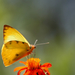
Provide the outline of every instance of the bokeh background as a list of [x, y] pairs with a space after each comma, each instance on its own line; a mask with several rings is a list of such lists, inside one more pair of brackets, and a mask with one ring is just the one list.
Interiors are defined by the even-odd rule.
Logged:
[[[35, 48], [36, 53], [36, 57], [41, 59], [41, 64], [43, 64], [47, 62], [49, 62], [53, 65], [52, 66], [49, 70], [51, 74], [52, 75], [75, 75], [75, 1], [73, 0], [0, 0], [0, 49], [1, 49], [3, 42], [3, 28], [4, 24], [10, 25], [11, 26], [15, 28], [23, 34], [29, 42], [30, 44], [34, 44], [34, 42], [37, 38], [38, 40], [38, 42], [36, 43], [51, 42], [47, 45], [37, 46], [36, 50]], [[22, 66], [23, 65], [19, 63], [20, 60], [15, 63], [12, 65], [8, 67], [4, 67], [1, 55], [0, 56], [0, 75], [17, 75], [17, 72], [13, 72], [14, 68], [18, 66]], [[23, 58], [22, 61], [26, 61], [26, 58]], [[20, 74], [23, 75], [24, 71]]]

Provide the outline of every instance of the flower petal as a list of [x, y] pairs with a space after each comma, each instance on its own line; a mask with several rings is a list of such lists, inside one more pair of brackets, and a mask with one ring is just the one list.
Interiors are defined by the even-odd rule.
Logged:
[[24, 66], [20, 66], [22, 67], [16, 67], [14, 70], [14, 72], [23, 68], [28, 68]]
[[23, 75], [45, 75], [45, 74], [42, 69], [37, 69], [31, 70], [27, 69]]
[[17, 75], [21, 75], [19, 74], [24, 70], [28, 68], [26, 67], [21, 69], [20, 69], [17, 74]]
[[26, 65], [26, 62], [22, 61], [18, 62], [20, 63], [24, 63], [22, 64]]
[[41, 67], [45, 67], [49, 68], [53, 66], [49, 63], [44, 63], [46, 64], [41, 65]]
[[41, 69], [36, 69], [38, 70], [36, 74], [37, 75], [45, 75], [44, 71]]

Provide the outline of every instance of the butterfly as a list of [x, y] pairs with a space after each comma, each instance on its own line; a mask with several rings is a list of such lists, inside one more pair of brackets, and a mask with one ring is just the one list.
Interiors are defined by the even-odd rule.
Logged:
[[5, 67], [9, 66], [20, 59], [30, 54], [33, 50], [34, 49], [37, 47], [34, 45], [30, 45], [30, 44], [22, 34], [18, 31], [12, 27], [8, 25], [4, 25], [3, 33], [4, 43], [2, 47], [1, 53], [4, 65], [5, 65]]

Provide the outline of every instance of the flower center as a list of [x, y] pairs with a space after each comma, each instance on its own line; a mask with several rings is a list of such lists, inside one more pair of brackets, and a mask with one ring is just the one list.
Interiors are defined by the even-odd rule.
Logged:
[[40, 67], [40, 59], [38, 58], [33, 59], [35, 58], [33, 58], [31, 58], [27, 60], [26, 64], [28, 67], [28, 69], [39, 69]]

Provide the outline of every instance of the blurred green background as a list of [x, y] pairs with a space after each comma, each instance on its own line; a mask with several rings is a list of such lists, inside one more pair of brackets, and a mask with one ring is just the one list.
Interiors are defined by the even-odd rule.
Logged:
[[[0, 48], [2, 47], [3, 41], [3, 27], [5, 24], [9, 25], [13, 27], [22, 33], [26, 38], [29, 42], [30, 44], [34, 44], [34, 42], [37, 38], [38, 40], [38, 42], [36, 43], [51, 42], [47, 45], [37, 46], [36, 50], [35, 48], [36, 53], [36, 57], [41, 59], [41, 64], [43, 64], [47, 62], [49, 62], [53, 65], [52, 66], [49, 70], [51, 74], [52, 75], [75, 75], [75, 1], [73, 0], [0, 0]], [[18, 66], [22, 66], [23, 65], [19, 63], [20, 60], [15, 63], [12, 65], [8, 67], [4, 67], [1, 55], [0, 58], [0, 75], [17, 75], [17, 72], [13, 72], [14, 68]], [[26, 58], [23, 58], [22, 61], [26, 61]], [[21, 75], [23, 75], [24, 72], [22, 72]]]

